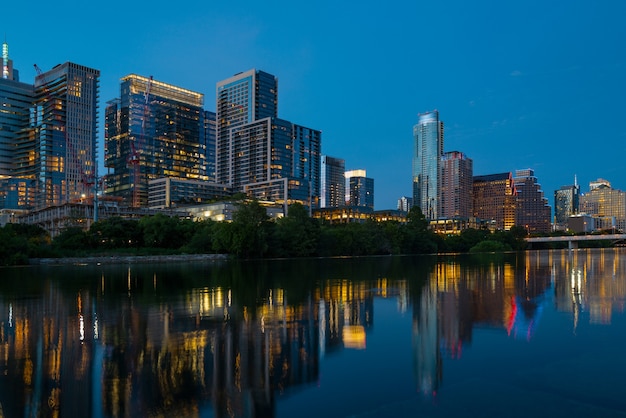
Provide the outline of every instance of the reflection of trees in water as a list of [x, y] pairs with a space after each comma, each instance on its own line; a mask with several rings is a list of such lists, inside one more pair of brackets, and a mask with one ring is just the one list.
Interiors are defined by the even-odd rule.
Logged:
[[373, 327], [374, 297], [392, 297], [398, 299], [398, 310], [413, 306], [413, 342], [417, 387], [431, 392], [441, 385], [444, 358], [462, 358], [463, 346], [471, 343], [473, 328], [479, 326], [505, 330], [511, 335], [537, 320], [546, 292], [555, 282], [555, 304], [572, 307], [571, 271], [583, 271], [578, 292], [580, 303], [606, 305], [612, 295], [624, 295], [624, 265], [607, 250], [602, 257], [563, 258], [561, 254], [545, 252], [501, 255], [425, 256], [320, 259], [122, 266], [41, 267], [20, 271], [10, 282], [0, 281], [0, 372], [0, 399], [6, 416], [21, 415], [27, 410], [50, 411], [51, 406], [62, 416], [90, 415], [94, 409], [111, 416], [140, 415], [198, 415], [211, 408], [216, 416], [272, 416], [276, 399], [318, 380], [320, 357], [348, 347], [365, 348], [366, 335]]

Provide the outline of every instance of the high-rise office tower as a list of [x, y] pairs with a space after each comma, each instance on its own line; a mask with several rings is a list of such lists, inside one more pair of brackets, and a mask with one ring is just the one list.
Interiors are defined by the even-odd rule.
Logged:
[[414, 148], [412, 169], [413, 173], [413, 205], [419, 207], [426, 218], [430, 220], [436, 219], [441, 215], [440, 208], [441, 173], [440, 164], [443, 153], [444, 131], [443, 122], [439, 120], [439, 112], [435, 111], [419, 114], [417, 124], [413, 127]]
[[114, 171], [107, 175], [107, 195], [123, 197], [132, 206], [145, 206], [148, 201], [148, 185], [150, 180], [165, 177], [181, 179], [207, 181], [207, 143], [211, 126], [202, 107], [204, 98], [203, 94], [134, 74], [121, 78], [120, 98], [108, 102], [105, 113], [105, 166]]
[[351, 170], [345, 172], [347, 199], [347, 205], [349, 206], [366, 207], [374, 210], [374, 179], [367, 177], [366, 170]]
[[207, 175], [210, 182], [216, 182], [216, 113], [215, 112], [205, 110], [203, 118], [204, 126], [200, 139], [205, 138], [206, 146], [206, 157]]
[[473, 210], [474, 216], [481, 222], [485, 222], [490, 229], [501, 230], [508, 230], [515, 225], [516, 217], [516, 190], [512, 174], [511, 172], [478, 176], [474, 176], [473, 181]]
[[[584, 213], [592, 216], [595, 218], [614, 218], [616, 228], [622, 232], [626, 231], [626, 192], [612, 188], [611, 183], [603, 179], [590, 182], [590, 190], [580, 196], [580, 213]], [[606, 222], [598, 222], [603, 224]]]
[[325, 155], [321, 156], [321, 183], [320, 206], [322, 208], [340, 207], [345, 205], [345, 160]]
[[580, 188], [575, 178], [574, 184], [572, 185], [563, 186], [554, 192], [554, 213], [555, 227], [560, 230], [564, 230], [567, 229], [569, 217], [578, 214], [579, 210]]
[[537, 180], [532, 169], [526, 169], [522, 170], [516, 170], [514, 180], [515, 185], [517, 192], [516, 203], [517, 201], [516, 218], [516, 225], [526, 228], [529, 233], [546, 232], [551, 232], [551, 209]]
[[217, 83], [216, 95], [217, 133], [216, 166], [217, 182], [224, 183], [234, 187], [236, 174], [233, 170], [237, 155], [233, 150], [232, 130], [245, 124], [266, 118], [277, 117], [277, 103], [278, 79], [272, 75], [262, 71], [253, 69], [236, 75]]
[[269, 200], [286, 205], [298, 201], [311, 209], [319, 207], [321, 142], [321, 131], [295, 124], [277, 117], [277, 79], [273, 75], [253, 69], [236, 75], [217, 84], [217, 104], [216, 173], [217, 181], [259, 199]]
[[96, 159], [97, 153], [97, 123], [99, 84], [100, 71], [70, 62], [65, 62], [46, 72], [41, 72], [35, 79], [35, 105], [32, 117], [33, 134], [20, 145], [22, 156], [31, 155], [30, 162], [18, 168], [19, 175], [24, 176], [34, 175], [37, 179], [36, 206], [38, 208], [78, 201], [91, 193], [91, 188], [97, 173]]
[[[35, 153], [34, 138], [34, 131], [29, 130], [30, 112], [34, 102], [34, 85], [18, 82], [17, 71], [13, 69], [12, 61], [8, 58], [8, 45], [5, 41], [2, 47], [2, 77], [0, 77], [0, 209], [25, 210], [34, 208], [34, 196], [36, 189], [36, 172], [34, 168], [34, 158]], [[27, 170], [28, 166], [33, 169]]]
[[441, 184], [440, 217], [449, 219], [456, 218], [460, 218], [467, 219], [473, 216], [473, 161], [463, 153], [457, 151], [445, 152], [441, 159]]

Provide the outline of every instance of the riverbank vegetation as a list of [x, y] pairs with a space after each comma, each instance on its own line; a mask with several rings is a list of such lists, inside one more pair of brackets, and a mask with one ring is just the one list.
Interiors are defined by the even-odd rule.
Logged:
[[231, 222], [195, 221], [160, 214], [136, 220], [130, 220], [114, 217], [94, 223], [88, 231], [75, 227], [69, 227], [53, 239], [42, 228], [32, 225], [8, 224], [0, 229], [0, 265], [12, 265], [27, 264], [30, 258], [110, 255], [227, 254], [239, 258], [310, 257], [445, 253], [512, 251], [526, 249], [525, 228], [514, 227], [509, 231], [492, 232], [485, 230], [467, 229], [456, 235], [445, 236], [429, 231], [428, 222], [418, 208], [410, 211], [406, 225], [393, 221], [377, 223], [373, 221], [332, 225], [310, 217], [303, 206], [296, 204], [290, 206], [287, 217], [271, 220], [257, 201], [242, 203]]

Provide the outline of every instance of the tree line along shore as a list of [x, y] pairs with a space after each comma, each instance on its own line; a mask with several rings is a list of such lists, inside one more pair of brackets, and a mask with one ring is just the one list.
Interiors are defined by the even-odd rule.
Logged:
[[290, 205], [287, 216], [273, 220], [268, 217], [264, 208], [256, 201], [241, 202], [232, 222], [196, 221], [159, 214], [135, 220], [130, 220], [114, 217], [96, 222], [86, 231], [78, 227], [69, 227], [52, 239], [47, 232], [38, 226], [19, 224], [7, 224], [0, 229], [0, 266], [62, 262], [99, 262], [103, 263], [141, 261], [156, 262], [185, 258], [192, 259], [316, 257], [484, 252], [521, 251], [526, 248], [526, 229], [516, 226], [507, 231], [495, 231], [468, 229], [453, 235], [436, 234], [428, 228], [428, 222], [418, 208], [411, 209], [405, 224], [396, 221], [332, 224], [311, 217], [301, 204]]

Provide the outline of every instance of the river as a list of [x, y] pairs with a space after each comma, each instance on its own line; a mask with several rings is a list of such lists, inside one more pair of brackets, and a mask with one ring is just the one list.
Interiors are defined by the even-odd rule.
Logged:
[[626, 249], [592, 249], [588, 250], [528, 251], [524, 253], [249, 261], [220, 260], [205, 262], [101, 265], [92, 263], [60, 266], [48, 265], [0, 269], [0, 417], [455, 417], [626, 417], [626, 358], [623, 353], [626, 341]]

